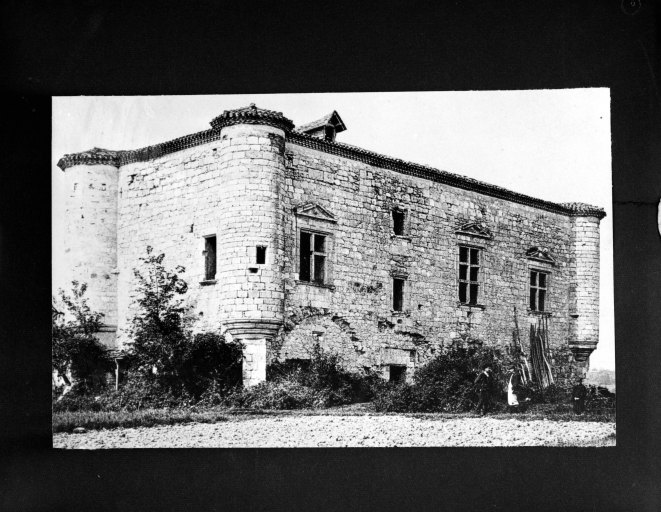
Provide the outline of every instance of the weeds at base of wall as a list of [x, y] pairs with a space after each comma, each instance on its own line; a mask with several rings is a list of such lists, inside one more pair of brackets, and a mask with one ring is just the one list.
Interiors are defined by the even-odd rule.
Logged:
[[304, 366], [288, 363], [276, 363], [269, 366], [267, 374], [269, 380], [251, 388], [237, 390], [226, 396], [218, 396], [210, 403], [253, 409], [287, 409], [322, 408], [353, 403], [373, 399], [378, 379], [377, 374], [365, 373], [361, 375], [349, 372], [343, 369], [338, 355], [324, 351], [317, 345], [313, 349], [309, 362]]

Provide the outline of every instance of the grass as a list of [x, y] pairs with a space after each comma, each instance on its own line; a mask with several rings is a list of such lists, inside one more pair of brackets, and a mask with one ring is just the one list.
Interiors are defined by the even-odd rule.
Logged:
[[[430, 420], [452, 420], [464, 418], [476, 418], [480, 416], [472, 412], [458, 413], [411, 413], [375, 412], [370, 403], [320, 409], [280, 410], [213, 407], [205, 409], [193, 408], [158, 409], [146, 409], [134, 411], [109, 412], [103, 411], [95, 412], [91, 411], [59, 412], [53, 414], [53, 433], [64, 432], [71, 432], [77, 427], [88, 429], [102, 429], [140, 427], [149, 427], [159, 425], [172, 425], [192, 422], [209, 423], [228, 421], [239, 421], [257, 416], [353, 416], [357, 415], [404, 416]], [[576, 421], [615, 422], [615, 410], [597, 411], [589, 411], [580, 416], [573, 413], [570, 404], [534, 404], [527, 412], [512, 414], [505, 412], [496, 412], [487, 416], [499, 420], [512, 419], [523, 421], [545, 420], [550, 421]]]
[[145, 409], [130, 412], [126, 411], [117, 412], [93, 411], [58, 412], [53, 414], [53, 423], [52, 427], [53, 433], [64, 432], [70, 432], [77, 427], [82, 427], [86, 429], [100, 429], [140, 427], [150, 427], [158, 425], [170, 425], [193, 422], [208, 423], [214, 423], [228, 420], [226, 413], [216, 410], [200, 411], [181, 409]]

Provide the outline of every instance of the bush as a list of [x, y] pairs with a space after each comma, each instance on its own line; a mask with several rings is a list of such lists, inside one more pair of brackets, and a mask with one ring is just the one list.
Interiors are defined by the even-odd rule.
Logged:
[[103, 314], [92, 311], [88, 304], [85, 295], [87, 288], [86, 284], [73, 281], [70, 295], [59, 289], [59, 295], [64, 308], [68, 312], [70, 319], [65, 319], [65, 314], [52, 305], [52, 369], [66, 380], [69, 370], [80, 392], [90, 389], [98, 389], [102, 383], [104, 373], [111, 369], [112, 365], [106, 349], [94, 335], [99, 331], [102, 325]]
[[448, 412], [467, 411], [474, 407], [478, 399], [474, 386], [474, 379], [485, 366], [491, 366], [495, 380], [494, 399], [503, 394], [500, 378], [504, 364], [500, 352], [491, 348], [465, 348], [457, 347], [440, 354], [416, 372], [412, 384], [387, 385], [379, 388], [374, 403], [377, 411], [408, 412]]
[[571, 394], [571, 390], [556, 384], [552, 384], [545, 389], [541, 389], [533, 384], [528, 386], [522, 386], [522, 395], [531, 399], [531, 403], [560, 404], [569, 401]]
[[141, 259], [143, 270], [133, 270], [138, 283], [136, 303], [139, 309], [132, 322], [132, 342], [129, 352], [129, 364], [134, 371], [142, 374], [143, 379], [156, 379], [161, 388], [176, 396], [191, 395], [198, 401], [211, 386], [214, 391], [239, 385], [241, 381], [242, 346], [238, 343], [228, 343], [221, 334], [213, 333], [192, 334], [189, 327], [188, 308], [184, 306], [183, 299], [177, 297], [186, 293], [188, 286], [179, 274], [185, 272], [184, 267], [178, 266], [171, 272], [163, 266], [164, 254], [154, 255], [152, 247], [147, 247], [147, 255]]
[[151, 408], [173, 408], [192, 405], [195, 401], [194, 397], [182, 386], [178, 389], [163, 385], [160, 380], [137, 373], [130, 373], [125, 384], [116, 391], [112, 389], [107, 389], [95, 396], [84, 390], [80, 390], [76, 386], [59, 400], [53, 404], [53, 412], [98, 411], [133, 411]]
[[385, 383], [376, 391], [373, 403], [375, 410], [379, 412], [410, 412], [412, 409], [413, 395], [413, 386], [405, 383]]
[[223, 404], [244, 408], [267, 409], [295, 409], [331, 406], [330, 392], [319, 391], [298, 382], [295, 378], [289, 377], [274, 381], [266, 381], [252, 387], [238, 390], [228, 396]]
[[234, 342], [227, 342], [223, 336], [215, 333], [202, 333], [194, 336], [187, 345], [182, 356], [181, 367], [179, 374], [182, 381], [187, 390], [198, 400], [205, 391], [211, 389], [216, 390], [233, 388], [242, 385], [242, 347], [240, 343]]
[[378, 377], [371, 372], [361, 375], [349, 372], [341, 367], [339, 355], [324, 351], [316, 344], [309, 360], [297, 361], [275, 362], [267, 367], [267, 381], [253, 387], [236, 391], [225, 399], [217, 394], [211, 399], [211, 403], [221, 403], [232, 406], [250, 408], [280, 409], [319, 408], [345, 404], [372, 398]]

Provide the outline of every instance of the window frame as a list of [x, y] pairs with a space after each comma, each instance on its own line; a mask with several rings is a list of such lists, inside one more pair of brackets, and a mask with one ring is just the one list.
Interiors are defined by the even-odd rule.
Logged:
[[[331, 236], [329, 233], [324, 232], [308, 228], [300, 228], [297, 241], [298, 251], [298, 278], [299, 282], [320, 286], [328, 286], [330, 282], [328, 270], [329, 270], [329, 243]], [[301, 238], [304, 233], [310, 235], [310, 249], [308, 265], [309, 265], [309, 278], [304, 280], [301, 276], [303, 254], [302, 247]], [[316, 257], [323, 257], [323, 279], [320, 281], [316, 279], [317, 270], [316, 261]], [[323, 237], [323, 251], [316, 250], [316, 241], [317, 237]]]
[[[482, 307], [481, 300], [484, 291], [484, 283], [483, 279], [484, 269], [484, 248], [479, 246], [460, 242], [457, 246], [457, 275], [457, 298], [460, 305], [472, 307]], [[462, 284], [466, 284], [466, 301], [461, 301], [461, 294]], [[462, 262], [461, 257], [461, 253], [462, 249], [466, 249], [468, 253], [466, 262]], [[474, 301], [471, 301], [471, 286], [476, 286], [476, 296]], [[477, 268], [477, 274], [475, 280], [470, 279], [472, 268]], [[472, 251], [477, 251], [477, 263], [472, 263]], [[466, 277], [462, 280], [461, 273], [462, 266], [466, 266]]]
[[[536, 268], [529, 268], [528, 277], [528, 310], [533, 313], [549, 313], [548, 303], [548, 297], [550, 285], [551, 273], [547, 270]], [[543, 287], [539, 286], [539, 275], [541, 274], [545, 275], [545, 286]], [[539, 310], [539, 292], [543, 290], [543, 308]], [[532, 277], [533, 273], [537, 274], [536, 283], [534, 286], [532, 282]], [[532, 303], [532, 296], [534, 290], [536, 293], [534, 306]]]

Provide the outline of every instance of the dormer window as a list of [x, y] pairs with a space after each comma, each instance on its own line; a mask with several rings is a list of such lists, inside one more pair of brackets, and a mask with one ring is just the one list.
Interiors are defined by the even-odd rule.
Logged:
[[346, 130], [346, 127], [336, 111], [333, 112], [321, 118], [309, 123], [307, 123], [299, 127], [298, 131], [313, 137], [331, 142], [335, 142], [336, 134]]

